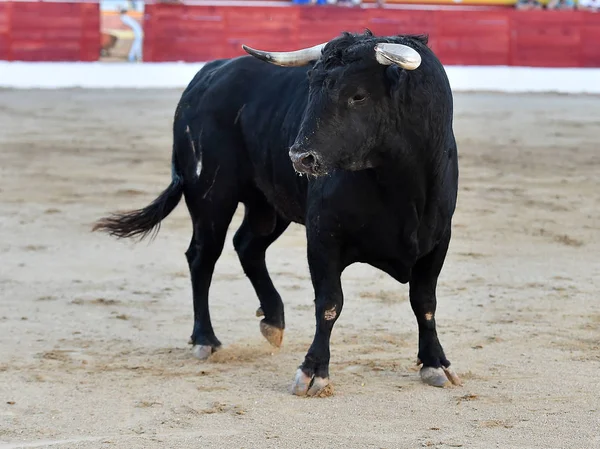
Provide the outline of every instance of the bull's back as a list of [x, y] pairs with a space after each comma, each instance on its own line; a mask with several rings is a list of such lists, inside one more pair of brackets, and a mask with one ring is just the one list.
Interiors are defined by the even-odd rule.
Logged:
[[218, 60], [206, 64], [195, 76], [182, 95], [179, 108], [186, 108], [186, 117], [193, 125], [193, 131], [210, 137], [213, 145], [203, 145], [203, 151], [230, 151], [215, 143], [221, 139], [211, 137], [221, 135], [234, 145], [239, 167], [238, 177], [251, 180], [263, 193], [271, 204], [288, 219], [297, 222], [303, 222], [307, 185], [306, 178], [300, 178], [296, 175], [288, 155], [289, 148], [293, 143], [298, 130], [307, 99], [308, 85], [306, 77], [306, 68], [282, 68], [258, 60], [250, 56]]
[[[188, 106], [205, 121], [213, 120], [244, 132], [249, 144], [256, 144], [258, 139], [263, 140], [267, 137], [272, 144], [274, 138], [279, 138], [279, 145], [283, 140], [287, 146], [290, 135], [297, 131], [289, 126], [299, 122], [306, 103], [307, 82], [305, 68], [282, 68], [258, 60], [250, 55], [235, 58], [215, 60], [208, 63], [199, 70], [183, 92], [180, 104]], [[286, 123], [283, 122], [293, 105], [295, 112]], [[282, 133], [271, 133], [277, 126]], [[236, 119], [227, 123], [228, 118]]]

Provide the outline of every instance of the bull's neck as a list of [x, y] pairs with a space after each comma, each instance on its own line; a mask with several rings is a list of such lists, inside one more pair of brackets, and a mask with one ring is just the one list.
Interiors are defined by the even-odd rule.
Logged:
[[385, 201], [393, 207], [397, 205], [405, 208], [407, 204], [422, 203], [425, 199], [427, 193], [431, 172], [428, 165], [418, 158], [412, 158], [401, 155], [394, 154], [393, 156], [382, 157], [378, 164], [371, 169], [373, 173], [373, 177]]
[[402, 151], [397, 153], [380, 153], [376, 164], [373, 169], [379, 179], [388, 184], [405, 183], [414, 178], [418, 178], [424, 171], [429, 164], [419, 155], [409, 154]]

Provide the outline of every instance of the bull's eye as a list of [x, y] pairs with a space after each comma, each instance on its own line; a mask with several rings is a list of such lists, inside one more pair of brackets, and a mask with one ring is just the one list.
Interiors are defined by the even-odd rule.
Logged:
[[357, 105], [362, 103], [366, 100], [366, 96], [362, 94], [356, 94], [348, 100], [349, 105], [352, 106]]

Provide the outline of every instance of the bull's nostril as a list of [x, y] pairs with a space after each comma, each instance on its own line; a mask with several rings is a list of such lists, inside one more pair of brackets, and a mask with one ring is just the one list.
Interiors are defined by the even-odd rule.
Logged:
[[291, 160], [296, 171], [302, 173], [311, 173], [317, 170], [320, 164], [317, 156], [311, 151], [298, 151], [293, 145], [289, 152], [289, 156]]
[[308, 168], [312, 167], [315, 163], [315, 157], [311, 154], [307, 154], [301, 158], [300, 162], [303, 166]]

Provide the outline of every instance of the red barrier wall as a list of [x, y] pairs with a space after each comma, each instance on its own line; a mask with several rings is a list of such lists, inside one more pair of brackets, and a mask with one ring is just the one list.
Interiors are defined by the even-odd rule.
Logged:
[[346, 8], [320, 5], [316, 6], [263, 7], [148, 4], [146, 8], [144, 27], [145, 31], [144, 56], [145, 61], [180, 61], [195, 62], [242, 55], [241, 43], [264, 49], [289, 50], [316, 44], [330, 39], [343, 31], [362, 31], [367, 27], [376, 34], [429, 33], [431, 46], [445, 65], [500, 65], [562, 67], [600, 67], [600, 14], [577, 11], [519, 11], [512, 8], [490, 8], [478, 10], [438, 10], [358, 8]]
[[100, 16], [99, 5], [94, 2], [9, 2], [0, 2], [0, 59], [12, 61], [98, 61], [100, 48]]
[[[600, 67], [600, 14], [576, 11], [517, 11], [512, 8], [448, 9], [347, 8], [334, 6], [235, 6], [148, 3], [144, 20], [144, 59], [149, 62], [172, 61], [204, 61], [243, 54], [241, 43], [260, 48], [286, 50], [308, 46], [329, 40], [343, 30], [361, 31], [368, 27], [377, 34], [426, 33], [430, 35], [430, 44], [443, 63], [449, 65], [502, 65], [564, 67]], [[99, 4], [93, 0], [65, 2], [0, 1], [0, 59], [35, 61], [97, 61], [100, 49]]]

